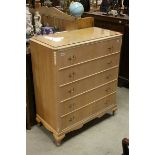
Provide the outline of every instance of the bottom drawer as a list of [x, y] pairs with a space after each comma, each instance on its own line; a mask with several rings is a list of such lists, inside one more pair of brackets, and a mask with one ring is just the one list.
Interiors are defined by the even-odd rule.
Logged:
[[90, 110], [91, 112], [90, 107], [91, 106], [86, 106], [88, 107], [85, 107], [72, 113], [67, 115], [62, 118], [62, 129], [67, 128], [67, 127], [72, 125], [77, 122], [78, 122], [83, 119], [89, 116], [90, 114]]
[[69, 114], [66, 114], [68, 115], [62, 117], [62, 127], [60, 128], [64, 129], [88, 117], [96, 113], [104, 110], [104, 109], [116, 104], [116, 93], [109, 95], [106, 97], [96, 100], [96, 102], [94, 102], [87, 106], [83, 108]]
[[108, 96], [101, 99], [97, 101], [93, 104], [91, 106], [91, 114], [94, 114], [98, 112], [103, 110], [104, 109], [108, 108], [109, 106], [117, 104], [116, 103], [116, 93], [113, 94]]

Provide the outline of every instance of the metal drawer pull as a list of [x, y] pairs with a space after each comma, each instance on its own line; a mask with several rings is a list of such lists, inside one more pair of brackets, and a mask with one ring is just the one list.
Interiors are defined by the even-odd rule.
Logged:
[[69, 74], [69, 78], [71, 78], [75, 76], [76, 74], [77, 73], [73, 72]]
[[109, 103], [106, 101], [105, 104], [106, 105]]
[[113, 45], [112, 47], [108, 47], [108, 51], [112, 52], [113, 50]]
[[74, 103], [73, 103], [68, 106], [70, 110], [71, 109], [74, 108]]
[[75, 89], [73, 88], [69, 90], [68, 93], [70, 93], [70, 94], [74, 92]]
[[108, 87], [108, 88], [104, 90], [107, 92], [108, 92], [112, 89]]
[[76, 56], [74, 54], [72, 57], [71, 55], [68, 59], [69, 61], [76, 60]]
[[69, 106], [69, 108], [70, 110], [73, 106], [71, 103]]
[[110, 101], [108, 99], [105, 103], [105, 105], [108, 105]]
[[70, 118], [69, 121], [70, 122], [72, 122], [74, 120], [74, 116]]
[[106, 79], [108, 79], [113, 75], [109, 74], [110, 75], [106, 76]]
[[111, 62], [113, 61], [111, 61], [107, 62], [108, 65], [113, 63]]

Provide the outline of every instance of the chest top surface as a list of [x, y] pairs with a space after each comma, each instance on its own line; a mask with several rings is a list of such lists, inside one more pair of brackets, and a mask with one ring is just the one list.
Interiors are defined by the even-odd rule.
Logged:
[[62, 48], [64, 48], [78, 45], [82, 44], [96, 41], [106, 39], [115, 37], [119, 36], [123, 36], [122, 35], [121, 33], [109, 30], [95, 27], [91, 27], [89, 28], [81, 29], [69, 31], [57, 32], [58, 33], [42, 36], [43, 35], [35, 36], [32, 39], [31, 37], [31, 41], [43, 44], [51, 48], [51, 49], [58, 50]]

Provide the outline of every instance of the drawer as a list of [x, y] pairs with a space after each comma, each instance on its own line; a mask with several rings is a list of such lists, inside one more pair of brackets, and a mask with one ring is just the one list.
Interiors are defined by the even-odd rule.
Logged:
[[116, 104], [116, 93], [113, 94], [108, 96], [92, 104], [91, 105], [91, 114], [94, 114], [100, 111], [104, 110], [104, 109]]
[[62, 129], [66, 128], [80, 121], [81, 121], [86, 118], [94, 114], [103, 110], [104, 110], [104, 109], [116, 104], [116, 93], [115, 93], [111, 95], [109, 95], [109, 96], [102, 99], [89, 105], [78, 110], [74, 112], [69, 114], [62, 117], [61, 116], [62, 123], [61, 121], [62, 127]]
[[72, 125], [75, 123], [76, 123], [82, 120], [83, 119], [84, 119], [90, 116], [91, 112], [91, 110], [90, 106], [86, 106], [88, 107], [85, 107], [72, 113], [65, 116], [61, 118], [62, 123], [61, 121], [62, 128], [61, 126], [62, 130], [63, 129]]
[[91, 90], [85, 93], [79, 95], [75, 97], [71, 98], [67, 100], [61, 101], [61, 115], [63, 115], [75, 110], [98, 99], [103, 97], [116, 91], [117, 82], [116, 80], [113, 82], [111, 82], [105, 85], [99, 87], [93, 90]]
[[102, 41], [95, 43], [91, 43], [79, 46], [79, 47], [68, 49], [64, 50], [59, 52], [57, 57], [58, 67], [61, 68], [72, 65], [82, 62], [92, 59], [102, 56], [107, 55], [113, 53], [119, 52], [121, 47], [121, 38], [114, 38], [116, 39], [106, 41]]
[[118, 54], [115, 54], [105, 57], [92, 61], [82, 64], [72, 67], [68, 68], [69, 69], [64, 69], [59, 71], [59, 83], [60, 85], [68, 83], [79, 79], [87, 76], [104, 70], [112, 67], [120, 65], [119, 64], [119, 57], [120, 53], [116, 53]]
[[114, 67], [116, 68], [113, 68], [109, 70], [104, 71], [96, 75], [91, 76], [84, 79], [70, 84], [65, 86], [63, 86], [59, 88], [60, 96], [60, 100], [63, 100], [74, 96], [81, 93], [98, 86], [104, 83], [106, 83], [115, 79], [117, 79], [118, 75], [118, 67]]

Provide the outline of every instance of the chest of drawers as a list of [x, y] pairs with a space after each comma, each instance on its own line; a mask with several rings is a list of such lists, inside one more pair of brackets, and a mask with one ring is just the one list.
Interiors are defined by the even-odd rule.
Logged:
[[100, 117], [106, 113], [115, 111], [117, 109], [116, 98], [116, 92], [118, 73], [120, 52], [122, 40], [122, 34], [116, 32], [95, 27], [58, 33], [47, 36], [37, 36], [32, 38], [30, 42], [33, 76], [36, 105], [36, 118], [37, 122], [41, 122], [47, 129], [53, 133], [57, 145], [59, 145], [65, 134], [81, 127], [87, 122], [97, 117]]

